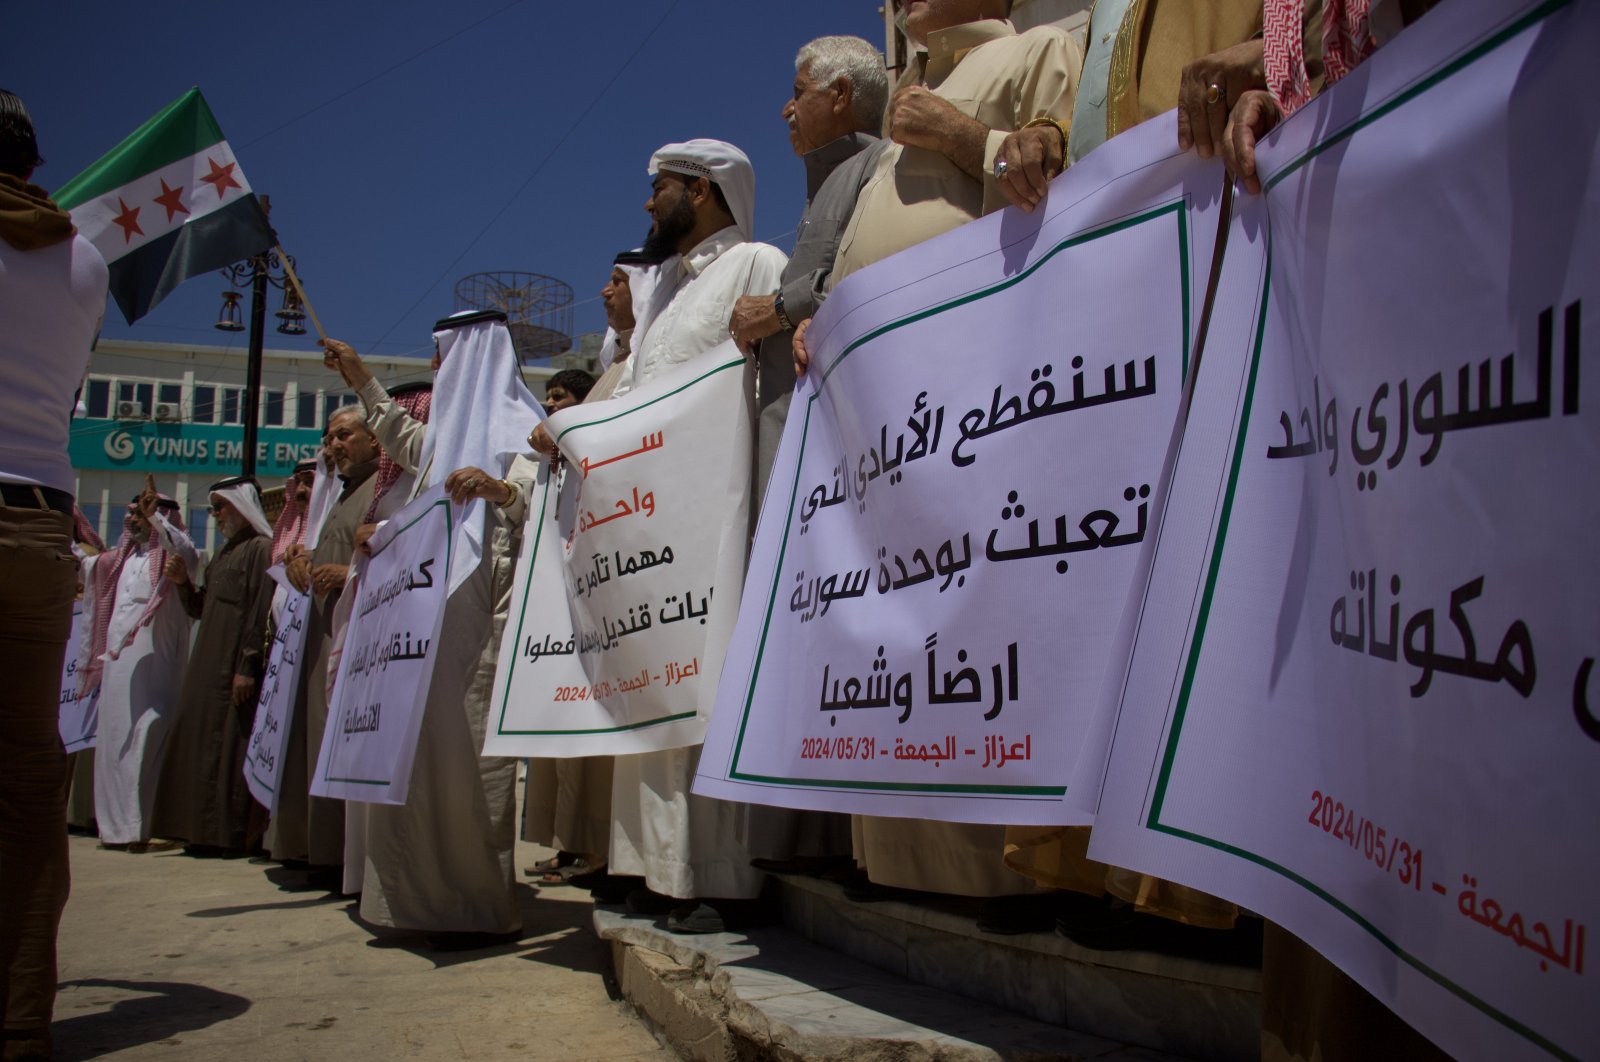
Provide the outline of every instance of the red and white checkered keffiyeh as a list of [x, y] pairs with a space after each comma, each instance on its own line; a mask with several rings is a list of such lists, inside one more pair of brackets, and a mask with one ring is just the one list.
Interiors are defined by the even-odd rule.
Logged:
[[[1286, 116], [1308, 102], [1312, 95], [1304, 50], [1303, 26], [1305, 0], [1264, 0], [1264, 69], [1268, 89]], [[1325, 0], [1323, 8], [1323, 60], [1326, 85], [1333, 85], [1373, 52], [1376, 46], [1370, 23], [1371, 0]]]
[[307, 508], [299, 502], [293, 476], [286, 485], [284, 505], [274, 524], [270, 556], [272, 564], [282, 563], [289, 546], [303, 544], [306, 530], [308, 513]]
[[96, 553], [104, 552], [105, 544], [78, 505], [74, 502], [72, 514], [74, 525], [74, 541], [79, 544], [92, 546]]
[[[143, 546], [145, 551], [151, 553], [150, 573], [152, 592], [145, 610], [120, 644], [113, 646], [107, 644], [109, 626], [115, 605], [116, 590], [124, 567], [136, 551], [131, 504], [117, 548], [94, 556], [90, 570], [94, 607], [88, 645], [80, 660], [78, 671], [80, 696], [99, 684], [105, 661], [115, 659], [132, 641], [138, 630], [150, 623], [172, 584], [164, 578], [167, 554], [153, 525]], [[162, 494], [162, 500], [172, 501]]]
[[[375, 521], [380, 502], [399, 479], [404, 469], [384, 451], [380, 455], [378, 467], [375, 473], [376, 480], [372, 502], [363, 518], [363, 523], [371, 523]], [[394, 402], [407, 411], [412, 418], [423, 424], [428, 424], [431, 407], [432, 387], [413, 389], [391, 396]]]

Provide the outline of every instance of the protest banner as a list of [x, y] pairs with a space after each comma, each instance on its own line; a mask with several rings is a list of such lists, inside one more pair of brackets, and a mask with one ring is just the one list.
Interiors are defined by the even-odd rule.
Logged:
[[791, 408], [765, 502], [739, 619], [695, 787], [702, 795], [803, 808], [986, 823], [1055, 823], [1081, 737], [1098, 701], [1104, 670], [1147, 525], [1151, 494], [1171, 442], [1218, 225], [1223, 170], [1178, 153], [1172, 116], [1122, 136], [1056, 182], [1037, 214], [1011, 210], [974, 222], [851, 277], [833, 292], [808, 334], [815, 358]]
[[1462, 0], [1445, 19], [1426, 18], [1285, 124], [1260, 155], [1266, 194], [1240, 203], [1193, 403], [1123, 641], [1125, 669], [1107, 689], [1105, 747], [1085, 750], [1068, 795], [1096, 808], [1089, 858], [1173, 879], [1246, 905], [1301, 938], [1456, 1058], [1597, 1058], [1600, 1032], [1584, 958], [1587, 927], [1600, 924], [1600, 861], [1592, 810], [1600, 796], [1600, 722], [1590, 670], [1600, 651], [1600, 561], [1589, 543], [1600, 514], [1600, 415], [1580, 394], [1583, 362], [1594, 363], [1594, 329], [1583, 334], [1583, 308], [1600, 300], [1600, 213], [1592, 177], [1600, 100], [1584, 91], [1600, 26], [1595, 5]]
[[271, 567], [268, 574], [278, 583], [278, 593], [282, 595], [282, 609], [273, 609], [274, 629], [243, 770], [247, 785], [254, 799], [270, 812], [276, 812], [279, 782], [292, 719], [311, 606], [311, 596], [289, 585], [282, 564]]
[[65, 749], [68, 754], [95, 747], [98, 722], [97, 706], [99, 687], [79, 692], [78, 687], [78, 666], [83, 626], [88, 620], [81, 600], [74, 602], [70, 632], [61, 680], [58, 722], [58, 728]]
[[432, 678], [447, 595], [447, 575], [451, 558], [453, 508], [441, 484], [423, 492], [384, 523], [369, 541], [371, 555], [357, 559], [355, 575], [344, 593], [356, 595], [329, 705], [328, 721], [310, 791], [315, 796], [396, 805], [405, 803], [423, 712]]
[[736, 607], [748, 533], [751, 399], [745, 358], [727, 342], [618, 399], [559, 411], [546, 424], [566, 458], [558, 472], [544, 466], [533, 490], [497, 672], [485, 755], [560, 757], [638, 753], [693, 745], [702, 740]]

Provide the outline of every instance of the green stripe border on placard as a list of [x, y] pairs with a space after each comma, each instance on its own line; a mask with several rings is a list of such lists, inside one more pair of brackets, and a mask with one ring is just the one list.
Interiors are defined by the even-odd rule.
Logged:
[[[1498, 1009], [1407, 951], [1351, 906], [1298, 873], [1266, 857], [1232, 844], [1160, 822], [1187, 714], [1220, 573], [1222, 559], [1245, 450], [1271, 292], [1272, 236], [1268, 229], [1266, 269], [1251, 360], [1234, 451], [1211, 560], [1167, 742], [1146, 827], [1151, 830], [1223, 852], [1265, 868], [1298, 885], [1348, 918], [1399, 960], [1500, 1025], [1557, 1058], [1577, 1062], [1578, 1058], [1529, 1026]], [[1329, 135], [1288, 163], [1264, 185], [1268, 192], [1315, 157], [1455, 75], [1574, 1], [1549, 0], [1347, 127]]]
[[975, 795], [1029, 799], [1058, 799], [1066, 793], [1066, 786], [1034, 786], [891, 782], [829, 778], [800, 778], [753, 774], [739, 770], [761, 665], [764, 657], [799, 492], [799, 475], [806, 443], [810, 436], [811, 412], [829, 378], [848, 357], [874, 339], [917, 322], [981, 300], [1015, 286], [1030, 277], [1057, 254], [1141, 224], [1172, 216], [1177, 226], [1182, 325], [1180, 367], [1182, 378], [1187, 379], [1190, 355], [1191, 272], [1188, 257], [1191, 243], [1188, 228], [1190, 223], [1187, 199], [1181, 199], [1069, 238], [1054, 245], [1027, 268], [998, 283], [905, 316], [875, 328], [849, 343], [825, 372], [807, 403], [801, 444], [787, 517], [754, 663], [751, 672], [728, 774], [730, 780], [785, 787], [899, 792], [929, 795]]
[[[501, 704], [496, 722], [495, 736], [530, 736], [567, 737], [612, 734], [641, 730], [694, 718], [699, 713], [690, 711], [643, 721], [609, 727], [578, 729], [507, 729], [505, 725], [514, 674], [520, 655], [515, 649], [522, 644], [522, 633], [527, 614], [527, 603], [533, 592], [532, 570], [537, 558], [554, 480], [553, 475], [547, 479], [540, 501], [540, 511], [529, 556], [529, 576], [522, 599], [517, 609], [517, 625], [511, 660], [500, 696]], [[608, 423], [650, 407], [725, 371], [743, 368], [746, 363], [742, 356], [718, 364], [676, 388], [644, 403], [616, 414], [571, 425], [556, 435], [558, 441], [581, 429]]]

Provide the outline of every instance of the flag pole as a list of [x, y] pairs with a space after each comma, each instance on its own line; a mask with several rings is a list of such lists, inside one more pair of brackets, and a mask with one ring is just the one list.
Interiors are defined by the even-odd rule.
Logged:
[[293, 287], [301, 304], [306, 311], [320, 340], [325, 340], [327, 337], [313, 308], [306, 296], [302, 285], [294, 269], [291, 259], [279, 244], [275, 244], [275, 249], [283, 266], [286, 275]]

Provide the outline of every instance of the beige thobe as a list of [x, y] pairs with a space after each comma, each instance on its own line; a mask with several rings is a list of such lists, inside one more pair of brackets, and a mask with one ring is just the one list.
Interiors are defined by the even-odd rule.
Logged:
[[[1055, 27], [1037, 27], [1019, 35], [1005, 20], [982, 20], [931, 33], [920, 83], [965, 114], [991, 128], [985, 143], [981, 180], [975, 179], [943, 155], [930, 149], [894, 144], [884, 151], [864, 187], [841, 239], [832, 275], [835, 287], [850, 273], [1007, 205], [991, 170], [999, 148], [1007, 135], [1041, 114], [1068, 123], [1081, 67], [1081, 52], [1071, 38]], [[903, 84], [917, 83], [915, 66]]]
[[[509, 609], [518, 541], [536, 465], [517, 457], [506, 476], [518, 495], [507, 509], [486, 506], [489, 525], [479, 566], [446, 602], [438, 657], [428, 692], [405, 806], [351, 804], [352, 813], [364, 817], [364, 852], [361, 917], [374, 924], [419, 931], [509, 933], [522, 927], [515, 889], [515, 759], [482, 755], [502, 629]], [[414, 494], [428, 487], [433, 468], [419, 468], [426, 426], [408, 416], [374, 380], [360, 391], [368, 422], [391, 458], [418, 476]]]
[[[834, 268], [835, 286], [850, 273], [1006, 205], [991, 171], [1004, 136], [1043, 114], [1067, 123], [1081, 68], [1081, 52], [1069, 36], [1051, 27], [1039, 27], [1018, 35], [1007, 21], [984, 20], [930, 33], [927, 58], [919, 79], [926, 87], [990, 129], [984, 145], [982, 180], [976, 179], [941, 154], [924, 148], [894, 145], [883, 153], [862, 191], [841, 240]], [[1009, 870], [1002, 859], [1005, 827], [855, 815], [851, 821], [855, 858], [874, 883], [981, 898], [1033, 891], [1033, 883]]]

